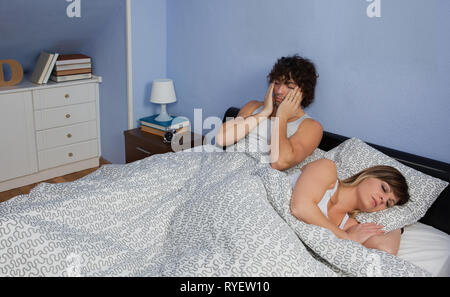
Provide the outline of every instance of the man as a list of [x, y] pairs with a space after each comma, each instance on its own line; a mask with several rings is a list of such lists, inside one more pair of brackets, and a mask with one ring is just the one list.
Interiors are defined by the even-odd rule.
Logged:
[[255, 128], [269, 118], [273, 121], [270, 138], [270, 157], [271, 167], [278, 170], [285, 170], [300, 163], [318, 147], [323, 134], [323, 130], [321, 124], [308, 116], [303, 110], [313, 102], [317, 77], [316, 71], [313, 63], [295, 54], [294, 56], [280, 58], [273, 67], [268, 77], [270, 83], [265, 97], [264, 102], [253, 100], [244, 105], [236, 118], [225, 122], [220, 128], [216, 138], [217, 144], [221, 146], [227, 146], [235, 143], [243, 139], [250, 133], [260, 139], [264, 137], [256, 132]]

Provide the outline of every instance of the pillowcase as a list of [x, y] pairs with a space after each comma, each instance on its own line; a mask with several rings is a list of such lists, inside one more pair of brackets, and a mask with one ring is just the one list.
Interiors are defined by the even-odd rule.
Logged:
[[446, 277], [450, 277], [450, 236], [445, 233], [425, 224], [420, 223], [416, 223], [412, 225], [405, 227], [404, 232], [401, 237], [399, 250], [397, 256], [430, 272], [433, 276]]
[[338, 174], [338, 178], [342, 180], [355, 174], [366, 168], [377, 165], [386, 165], [394, 167], [400, 171], [406, 179], [409, 187], [410, 200], [405, 204], [400, 206], [396, 206], [382, 211], [371, 213], [366, 213], [362, 212], [356, 216], [356, 220], [361, 223], [372, 222], [383, 225], [386, 232], [401, 228], [414, 223], [424, 216], [427, 211], [448, 183], [437, 178], [432, 177], [414, 169], [404, 165], [392, 158], [384, 154], [365, 143], [361, 140], [356, 138], [350, 138], [331, 150], [325, 153], [325, 158], [332, 160], [336, 163]]

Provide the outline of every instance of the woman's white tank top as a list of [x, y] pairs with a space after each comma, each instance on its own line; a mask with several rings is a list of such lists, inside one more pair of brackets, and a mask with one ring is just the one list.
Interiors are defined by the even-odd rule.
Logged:
[[[336, 191], [338, 187], [338, 181], [336, 181], [336, 183], [333, 189], [331, 189], [327, 190], [322, 198], [318, 204], [318, 206], [324, 215], [328, 218], [328, 203]], [[298, 171], [298, 172], [288, 176], [289, 177], [292, 188], [293, 190], [294, 188], [297, 180], [301, 173], [301, 171]], [[340, 226], [338, 228], [343, 229], [349, 217], [347, 213], [341, 222]]]

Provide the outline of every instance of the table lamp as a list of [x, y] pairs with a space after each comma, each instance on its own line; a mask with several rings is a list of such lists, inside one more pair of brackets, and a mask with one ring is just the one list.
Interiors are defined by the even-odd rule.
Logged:
[[170, 79], [158, 79], [153, 81], [151, 94], [150, 98], [150, 102], [158, 104], [161, 104], [161, 111], [159, 115], [154, 120], [165, 122], [163, 121], [169, 121], [173, 118], [167, 114], [166, 108], [166, 104], [176, 102], [176, 98], [173, 81]]

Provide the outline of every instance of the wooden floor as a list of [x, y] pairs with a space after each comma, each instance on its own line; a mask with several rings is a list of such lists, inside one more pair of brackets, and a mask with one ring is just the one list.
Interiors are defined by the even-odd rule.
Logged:
[[[100, 166], [93, 168], [84, 170], [66, 175], [58, 177], [53, 178], [42, 182], [51, 183], [55, 183], [70, 182], [76, 180], [85, 176], [95, 171], [103, 165], [106, 164], [111, 164], [110, 162], [100, 157]], [[33, 184], [14, 189], [8, 190], [9, 191], [0, 192], [0, 203], [10, 199], [18, 195], [27, 194], [36, 186], [40, 183], [35, 183]]]

